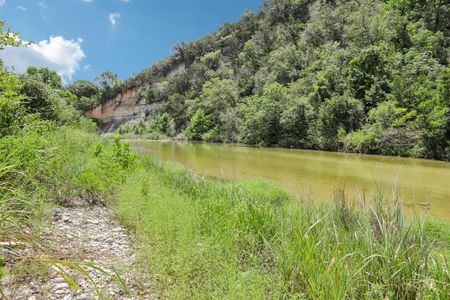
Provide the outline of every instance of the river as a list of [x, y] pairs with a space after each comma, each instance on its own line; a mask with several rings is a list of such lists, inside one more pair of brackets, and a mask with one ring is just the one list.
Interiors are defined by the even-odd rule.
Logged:
[[409, 214], [422, 215], [450, 220], [450, 163], [437, 161], [381, 156], [339, 153], [319, 151], [248, 147], [240, 145], [201, 143], [133, 140], [131, 144], [136, 151], [148, 154], [161, 159], [180, 163], [190, 168], [198, 174], [218, 177], [235, 180], [252, 179], [260, 179], [282, 186], [297, 199], [313, 199], [317, 201], [331, 201], [334, 190], [344, 188], [347, 196], [351, 201], [361, 201], [363, 194], [367, 200], [373, 197], [374, 193], [382, 191], [391, 196], [395, 185], [398, 194], [405, 204], [406, 209]]

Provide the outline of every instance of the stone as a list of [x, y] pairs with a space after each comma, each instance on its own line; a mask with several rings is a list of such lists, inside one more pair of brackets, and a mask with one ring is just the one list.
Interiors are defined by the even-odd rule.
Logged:
[[[42, 232], [42, 239], [53, 245], [55, 251], [61, 259], [67, 258], [68, 261], [86, 261], [94, 262], [96, 266], [107, 272], [107, 275], [85, 268], [90, 274], [101, 291], [113, 299], [129, 299], [117, 282], [114, 278], [113, 266], [119, 271], [121, 277], [126, 283], [133, 296], [131, 298], [150, 299], [150, 280], [141, 292], [141, 286], [137, 284], [136, 279], [142, 274], [135, 269], [137, 257], [133, 250], [126, 230], [115, 220], [110, 218], [108, 210], [100, 206], [90, 206], [86, 205], [73, 205], [57, 209], [51, 226]], [[65, 269], [74, 279], [81, 289], [76, 291], [69, 286], [57, 269], [53, 268], [44, 282], [39, 283], [39, 288], [35, 287], [32, 280], [16, 281], [9, 276], [2, 281], [0, 285], [10, 299], [62, 299], [67, 300], [98, 299], [97, 295], [91, 283], [79, 273], [69, 269]]]

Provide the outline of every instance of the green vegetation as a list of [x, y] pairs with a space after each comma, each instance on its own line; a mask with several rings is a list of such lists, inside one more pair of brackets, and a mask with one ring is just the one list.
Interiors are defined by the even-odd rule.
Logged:
[[[82, 113], [75, 108], [77, 97], [68, 90], [63, 88], [61, 78], [54, 72], [47, 69], [29, 68], [26, 74], [19, 76], [12, 74], [0, 64], [0, 253], [0, 281], [8, 274], [7, 266], [12, 276], [33, 280], [45, 275], [50, 268], [59, 271], [62, 277], [74, 288], [79, 288], [67, 271], [71, 270], [79, 273], [92, 283], [94, 289], [101, 295], [89, 273], [93, 271], [105, 272], [100, 267], [88, 262], [73, 261], [68, 257], [64, 257], [50, 241], [42, 239], [41, 232], [51, 218], [51, 207], [65, 203], [73, 197], [84, 197], [94, 201], [101, 199], [107, 199], [113, 194], [114, 188], [124, 180], [125, 175], [134, 163], [134, 156], [127, 145], [121, 143], [118, 137], [112, 145], [102, 143], [97, 136], [95, 124], [83, 118]], [[3, 23], [0, 23], [0, 48], [10, 45], [19, 45], [17, 37], [9, 31], [3, 31]], [[0, 298], [6, 298], [0, 287]]]
[[164, 298], [229, 299], [281, 299], [288, 298], [313, 299], [445, 299], [450, 291], [450, 276], [448, 262], [450, 255], [450, 232], [447, 224], [432, 221], [408, 223], [403, 214], [402, 207], [395, 197], [379, 194], [361, 213], [346, 204], [343, 192], [336, 192], [335, 206], [316, 206], [306, 198], [301, 204], [294, 201], [283, 190], [258, 182], [231, 183], [202, 178], [178, 166], [140, 157], [135, 170], [121, 187], [116, 202], [120, 219], [136, 235], [142, 254], [142, 260], [157, 282], [158, 290]]
[[[81, 116], [83, 111], [124, 89], [164, 77], [175, 63], [185, 63], [186, 71], [164, 82], [161, 90], [149, 90], [148, 100], [158, 104], [158, 110], [149, 122], [139, 122], [134, 128], [138, 134], [147, 132], [173, 136], [182, 132], [190, 139], [216, 141], [241, 141], [252, 144], [343, 150], [449, 159], [449, 116], [448, 17], [448, 6], [442, 1], [325, 1], [321, 2], [272, 0], [257, 14], [246, 14], [237, 24], [226, 24], [218, 33], [197, 42], [179, 45], [175, 56], [122, 84], [113, 73], [105, 72], [98, 78], [99, 86], [81, 80], [65, 89], [59, 76], [51, 70], [31, 68], [24, 75], [14, 75], [0, 65], [0, 263], [0, 281], [10, 267], [14, 276], [44, 276], [49, 267], [55, 267], [73, 287], [78, 287], [65, 270], [74, 269], [87, 277], [95, 265], [71, 261], [59, 255], [39, 234], [49, 219], [51, 206], [63, 204], [72, 197], [84, 197], [92, 201], [104, 201], [116, 210], [118, 218], [135, 234], [142, 264], [148, 267], [163, 298], [213, 298], [384, 299], [445, 299], [450, 294], [450, 224], [431, 220], [405, 220], [399, 199], [380, 194], [358, 211], [346, 204], [344, 192], [336, 192], [335, 205], [313, 205], [309, 198], [298, 204], [281, 189], [258, 182], [231, 183], [202, 178], [180, 167], [135, 155], [120, 139], [101, 141], [95, 133], [95, 125]], [[0, 48], [19, 45], [18, 38], [0, 24]], [[10, 244], [21, 246], [3, 251]]]
[[[167, 113], [175, 126], [169, 135], [196, 140], [223, 142], [239, 142], [253, 144], [407, 156], [446, 160], [450, 160], [450, 116], [449, 21], [450, 9], [447, 1], [382, 0], [320, 1], [306, 0], [266, 0], [259, 13], [244, 13], [240, 21], [226, 24], [217, 32], [197, 41], [176, 45], [174, 55], [129, 79], [115, 85], [100, 97], [101, 101], [134, 87], [144, 87], [147, 91], [147, 101], [157, 106], [145, 120], [124, 125], [124, 132], [167, 136], [145, 122]], [[183, 64], [186, 68], [174, 77], [171, 72]]]

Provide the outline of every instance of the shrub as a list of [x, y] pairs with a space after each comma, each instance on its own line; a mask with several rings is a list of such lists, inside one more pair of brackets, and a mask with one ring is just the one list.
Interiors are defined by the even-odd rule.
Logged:
[[324, 106], [320, 109], [319, 118], [319, 127], [321, 134], [321, 143], [324, 149], [332, 150], [336, 150], [340, 148], [342, 142], [339, 138], [339, 133], [341, 130], [344, 134], [359, 129], [363, 121], [364, 112], [362, 104], [360, 101], [352, 98], [347, 95], [335, 96], [325, 102]]
[[202, 139], [202, 135], [206, 133], [210, 130], [211, 126], [211, 122], [210, 121], [205, 114], [205, 113], [202, 108], [196, 111], [196, 112], [192, 117], [190, 122], [186, 130], [186, 136], [191, 139], [193, 140], [197, 140], [197, 141]]

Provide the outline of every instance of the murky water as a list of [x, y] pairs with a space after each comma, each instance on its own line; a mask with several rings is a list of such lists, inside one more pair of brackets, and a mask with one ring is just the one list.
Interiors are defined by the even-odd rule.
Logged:
[[297, 150], [273, 148], [258, 148], [232, 145], [201, 143], [146, 141], [133, 141], [132, 145], [135, 150], [163, 159], [181, 163], [192, 168], [196, 173], [236, 180], [247, 179], [260, 179], [277, 184], [283, 187], [298, 199], [311, 198], [320, 201], [330, 201], [335, 190], [343, 187], [348, 197], [354, 201], [359, 201], [364, 194], [368, 198], [378, 190], [391, 193], [395, 184], [410, 214], [425, 213], [429, 216], [450, 220], [450, 163], [406, 158], [337, 153], [318, 151]]

